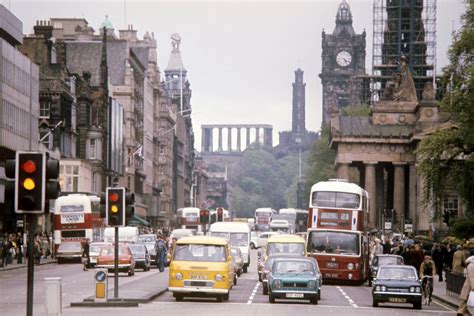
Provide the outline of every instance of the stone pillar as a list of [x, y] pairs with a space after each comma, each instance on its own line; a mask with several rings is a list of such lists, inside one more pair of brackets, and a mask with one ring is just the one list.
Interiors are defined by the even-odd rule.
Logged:
[[405, 173], [405, 163], [393, 163], [394, 167], [394, 186], [393, 203], [393, 207], [396, 211], [398, 216], [399, 225], [403, 225], [400, 221], [402, 213], [405, 216], [405, 183], [404, 179]]
[[250, 129], [248, 126], [246, 129], [246, 148], [249, 148], [250, 144]]
[[416, 172], [415, 163], [414, 165], [413, 163], [409, 165], [409, 186], [408, 190], [409, 194], [408, 199], [409, 197], [408, 206], [408, 218], [412, 219], [413, 227], [415, 227], [416, 207], [416, 176]]
[[268, 147], [272, 147], [272, 129], [270, 128], [264, 128], [264, 145]]
[[215, 129], [211, 128], [209, 130], [208, 149], [209, 147], [208, 151], [211, 152], [215, 151], [214, 150], [213, 145], [213, 130]]
[[203, 152], [207, 151], [206, 144], [206, 138], [208, 129], [206, 128], [202, 128], [201, 143], [201, 152]]
[[241, 152], [241, 127], [238, 127], [237, 130], [237, 151], [240, 152]]
[[259, 146], [260, 148], [260, 143], [259, 138], [260, 128], [258, 127], [256, 127], [256, 133], [255, 140], [257, 149]]
[[377, 162], [365, 162], [365, 184], [364, 186], [369, 195], [370, 202], [369, 207], [369, 227], [372, 228], [377, 227], [376, 216], [376, 166]]
[[384, 171], [384, 167], [380, 165], [379, 164], [376, 168], [376, 196], [375, 198], [376, 199], [372, 198], [372, 203], [375, 203], [377, 218], [378, 228], [382, 228], [384, 224], [382, 221], [382, 216], [381, 212], [383, 211], [386, 206], [385, 205], [385, 190]]
[[349, 163], [338, 163], [337, 168], [336, 174], [338, 179], [344, 179], [349, 180]]
[[227, 128], [228, 132], [228, 152], [231, 152], [232, 150], [232, 128]]
[[223, 151], [222, 146], [222, 127], [219, 127], [218, 130], [218, 152], [222, 152]]

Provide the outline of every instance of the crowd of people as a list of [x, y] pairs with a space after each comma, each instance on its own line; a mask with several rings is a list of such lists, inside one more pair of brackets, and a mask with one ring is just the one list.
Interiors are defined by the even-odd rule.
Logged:
[[[17, 233], [6, 233], [0, 236], [0, 267], [3, 267], [13, 263], [22, 264], [27, 256], [27, 241], [24, 241], [23, 232], [19, 232]], [[42, 258], [46, 258], [53, 255], [52, 252], [52, 234], [45, 233], [39, 233], [35, 235], [34, 244], [34, 255], [35, 263], [39, 264]]]

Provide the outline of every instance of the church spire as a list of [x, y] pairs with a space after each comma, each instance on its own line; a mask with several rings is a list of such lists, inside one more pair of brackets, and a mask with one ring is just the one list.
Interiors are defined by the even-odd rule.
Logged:
[[355, 35], [355, 32], [352, 25], [352, 14], [349, 5], [346, 1], [347, 0], [343, 0], [341, 4], [339, 6], [336, 17], [336, 26], [333, 33], [335, 35], [344, 34], [344, 33], [351, 36]]

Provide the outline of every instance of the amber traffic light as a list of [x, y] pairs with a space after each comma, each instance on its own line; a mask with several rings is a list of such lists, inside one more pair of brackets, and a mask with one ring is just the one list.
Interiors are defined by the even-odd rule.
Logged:
[[125, 226], [125, 188], [107, 188], [106, 193], [106, 222], [108, 226]]

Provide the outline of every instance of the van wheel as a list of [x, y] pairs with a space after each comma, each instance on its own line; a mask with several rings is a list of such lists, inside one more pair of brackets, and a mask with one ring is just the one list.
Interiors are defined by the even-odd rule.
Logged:
[[175, 300], [178, 302], [184, 301], [183, 300], [183, 296], [178, 294], [173, 295], [175, 296]]
[[223, 299], [226, 301], [228, 301], [230, 296], [230, 292], [228, 293], [224, 295], [223, 294]]
[[216, 301], [220, 303], [224, 301], [224, 295], [220, 295], [215, 298], [218, 300]]

